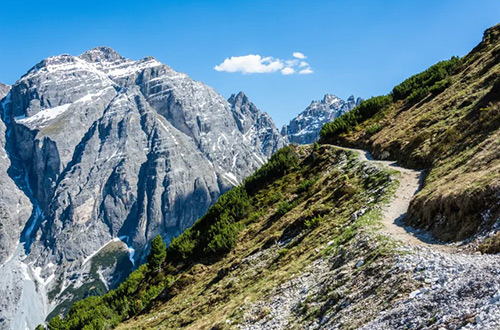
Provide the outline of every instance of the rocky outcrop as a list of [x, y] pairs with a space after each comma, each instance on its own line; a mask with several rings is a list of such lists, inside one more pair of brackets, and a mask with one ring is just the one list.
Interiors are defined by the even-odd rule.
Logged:
[[[29, 219], [32, 212], [32, 206], [29, 200], [23, 192], [23, 185], [17, 185], [11, 177], [17, 178], [21, 183], [24, 179], [19, 171], [16, 171], [13, 167], [7, 151], [6, 139], [7, 131], [4, 123], [0, 120], [0, 180], [2, 188], [0, 191], [0, 265], [3, 265], [12, 255], [19, 242], [20, 235], [26, 221]], [[0, 105], [7, 105], [10, 101], [10, 97], [5, 98], [11, 86], [0, 84]]]
[[4, 98], [8, 93], [9, 89], [10, 91], [10, 86], [6, 85], [2, 83], [0, 83], [0, 100]]
[[281, 133], [288, 138], [291, 143], [304, 144], [312, 143], [318, 140], [319, 136], [319, 132], [324, 124], [332, 121], [336, 118], [352, 109], [361, 103], [362, 99], [358, 97], [356, 100], [352, 95], [345, 101], [331, 94], [326, 94], [322, 100], [314, 101], [301, 113], [296, 118], [292, 119], [288, 125], [283, 126]]
[[[63, 55], [48, 58], [39, 63], [14, 84], [2, 104], [3, 121], [0, 125], [0, 141], [4, 155], [0, 159], [0, 174], [4, 188], [0, 194], [0, 261], [7, 259], [21, 242], [13, 260], [0, 273], [9, 271], [9, 285], [2, 285], [0, 295], [12, 297], [0, 310], [0, 328], [11, 328], [13, 316], [27, 308], [20, 297], [28, 295], [20, 283], [28, 280], [36, 284], [30, 294], [40, 297], [35, 313], [48, 312], [63, 300], [68, 299], [90, 278], [83, 266], [104, 246], [117, 238], [128, 245], [132, 262], [140, 263], [148, 252], [148, 242], [159, 233], [168, 241], [188, 227], [224, 192], [258, 168], [283, 142], [269, 116], [262, 113], [243, 96], [244, 102], [229, 103], [213, 89], [149, 57], [135, 61], [123, 57], [110, 48], [98, 47], [79, 56]], [[30, 325], [47, 315], [31, 315], [26, 324]], [[13, 293], [11, 287], [17, 287], [21, 293]]]
[[245, 142], [250, 143], [254, 146], [260, 149], [263, 154], [269, 157], [280, 148], [287, 144], [286, 138], [282, 136], [269, 115], [260, 111], [248, 98], [243, 92], [240, 92], [235, 95], [233, 94], [228, 100], [231, 106], [232, 113], [239, 130], [243, 135]]

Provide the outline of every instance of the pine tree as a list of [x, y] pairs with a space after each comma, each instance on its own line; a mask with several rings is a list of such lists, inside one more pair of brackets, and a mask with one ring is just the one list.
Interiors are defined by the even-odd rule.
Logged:
[[152, 241], [151, 245], [151, 249], [150, 253], [148, 257], [148, 265], [149, 269], [153, 272], [159, 272], [162, 264], [165, 259], [166, 255], [166, 246], [162, 239], [160, 235], [157, 235]]
[[67, 328], [67, 327], [64, 323], [64, 322], [58, 314], [56, 317], [52, 318], [48, 324], [48, 329], [51, 330], [66, 330]]

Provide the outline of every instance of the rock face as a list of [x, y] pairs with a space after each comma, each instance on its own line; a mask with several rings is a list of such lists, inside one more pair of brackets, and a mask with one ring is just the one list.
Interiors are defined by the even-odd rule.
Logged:
[[358, 97], [356, 100], [352, 95], [345, 101], [331, 94], [326, 94], [322, 100], [316, 101], [312, 101], [310, 105], [301, 113], [296, 118], [292, 119], [288, 125], [283, 126], [281, 134], [287, 137], [291, 143], [304, 144], [314, 143], [319, 137], [319, 133], [322, 127], [325, 123], [330, 122], [341, 115], [349, 111], [361, 103], [362, 99]]
[[6, 85], [2, 83], [0, 83], [0, 99], [2, 99], [7, 95], [9, 90], [10, 90], [10, 86]]
[[239, 92], [237, 95], [232, 94], [228, 101], [231, 106], [232, 113], [239, 130], [243, 135], [246, 142], [250, 143], [261, 150], [263, 154], [269, 157], [276, 151], [287, 144], [287, 139], [281, 135], [270, 116], [266, 113], [261, 112], [248, 98], [243, 92]]
[[[6, 138], [6, 127], [3, 121], [0, 121], [0, 180], [2, 189], [0, 189], [0, 265], [2, 265], [12, 254], [19, 241], [20, 234], [27, 220], [29, 219], [32, 212], [32, 206], [29, 200], [22, 190], [26, 186], [16, 184], [10, 176], [17, 177], [21, 182], [23, 178], [18, 177], [21, 173], [11, 166], [12, 164], [7, 151]], [[0, 105], [9, 103], [9, 97], [5, 98], [11, 87], [0, 83]]]
[[[180, 73], [150, 57], [135, 61], [123, 57], [110, 48], [98, 47], [79, 56], [63, 55], [48, 58], [39, 63], [13, 85], [2, 103], [2, 120], [0, 124], [0, 175], [2, 186], [0, 193], [0, 260], [1, 296], [9, 297], [0, 308], [0, 329], [37, 325], [54, 306], [65, 300], [75, 298], [77, 290], [92, 280], [84, 265], [108, 243], [119, 240], [128, 246], [132, 263], [142, 261], [148, 251], [148, 242], [159, 233], [168, 241], [191, 225], [224, 192], [239, 182], [265, 162], [267, 157], [284, 143], [270, 117], [262, 113], [241, 93], [227, 101], [213, 89]], [[107, 286], [111, 281], [99, 269], [100, 279]], [[31, 306], [22, 300], [35, 295]], [[0, 93], [9, 91], [1, 85]]]

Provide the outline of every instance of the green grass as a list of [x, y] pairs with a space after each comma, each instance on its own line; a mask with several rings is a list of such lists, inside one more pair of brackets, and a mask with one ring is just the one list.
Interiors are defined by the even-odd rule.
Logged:
[[[180, 328], [196, 324], [196, 328], [202, 329], [228, 318], [236, 323], [241, 315], [236, 311], [247, 299], [261, 299], [266, 292], [296, 274], [302, 272], [305, 266], [329, 248], [339, 249], [352, 243], [361, 230], [368, 230], [374, 220], [374, 210], [353, 221], [352, 214], [363, 207], [373, 208], [383, 201], [394, 182], [386, 172], [361, 163], [353, 153], [330, 147], [320, 146], [289, 149], [283, 154], [296, 160], [286, 170], [281, 167], [284, 162], [278, 161], [282, 176], [267, 175], [276, 171], [268, 168], [264, 175], [256, 173], [262, 185], [257, 188], [255, 179], [250, 179], [251, 187], [247, 191], [246, 186], [235, 188], [221, 197], [197, 223], [174, 241], [168, 250], [166, 264], [162, 273], [152, 278], [141, 268], [135, 272], [118, 288], [102, 296], [86, 299], [73, 306], [63, 323], [70, 325], [69, 329], [78, 329], [86, 326], [90, 329], [112, 328], [126, 319], [142, 328]], [[260, 268], [245, 262], [246, 258], [260, 251], [270, 258], [266, 267]], [[143, 323], [140, 313], [163, 313], [161, 318]], [[324, 245], [333, 238], [336, 243], [319, 253], [315, 249]]]

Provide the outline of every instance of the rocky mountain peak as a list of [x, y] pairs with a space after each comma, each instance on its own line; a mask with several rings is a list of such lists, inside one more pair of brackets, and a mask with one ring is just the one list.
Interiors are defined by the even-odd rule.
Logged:
[[124, 58], [114, 50], [112, 48], [104, 46], [100, 46], [85, 52], [78, 57], [89, 62], [113, 62], [119, 60], [123, 60]]
[[333, 120], [339, 116], [351, 110], [361, 102], [361, 98], [356, 99], [352, 94], [346, 101], [332, 94], [325, 94], [322, 100], [316, 101], [312, 101], [310, 105], [287, 125], [282, 128], [281, 134], [287, 137], [290, 143], [307, 144], [315, 142], [319, 137], [319, 132], [324, 124]]
[[245, 94], [246, 93], [240, 91], [238, 94], [232, 94], [228, 100], [235, 121], [244, 138], [254, 145], [260, 147], [262, 152], [269, 158], [273, 153], [286, 144], [286, 139], [282, 137], [282, 136], [269, 115], [265, 112], [261, 112], [249, 99]]
[[331, 103], [335, 103], [342, 100], [336, 96], [332, 94], [325, 94], [325, 96], [323, 98], [322, 103], [329, 105], [333, 104]]
[[241, 91], [236, 94], [231, 94], [231, 95], [228, 100], [228, 101], [230, 104], [241, 103], [246, 103], [248, 102], [248, 98], [244, 92], [242, 91]]
[[232, 94], [228, 100], [234, 112], [235, 109], [239, 109], [240, 111], [247, 112], [253, 114], [259, 114], [260, 110], [252, 103], [244, 92], [241, 91], [236, 94]]

